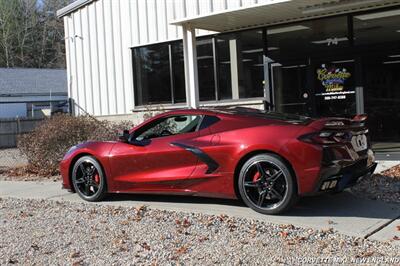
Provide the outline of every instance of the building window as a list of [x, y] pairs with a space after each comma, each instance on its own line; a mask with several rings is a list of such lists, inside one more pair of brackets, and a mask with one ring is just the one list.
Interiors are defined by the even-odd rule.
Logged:
[[182, 42], [176, 42], [172, 43], [165, 43], [147, 46], [143, 47], [133, 48], [134, 90], [135, 88], [135, 104], [139, 106], [151, 104], [172, 103], [184, 102], [186, 98], [185, 93], [185, 85]]
[[217, 54], [218, 54], [217, 58], [218, 82], [219, 87], [218, 88], [218, 97], [223, 100], [228, 99], [232, 99], [232, 88], [231, 67], [230, 56], [229, 39], [225, 39], [222, 35], [216, 38]]
[[214, 58], [215, 56], [213, 50], [213, 39], [209, 38], [205, 39], [197, 39], [197, 62], [198, 66], [199, 88], [199, 95], [200, 101], [216, 100], [216, 91], [214, 72]]
[[175, 42], [171, 44], [171, 51], [172, 63], [171, 70], [173, 74], [173, 95], [172, 100], [173, 98], [173, 103], [182, 103], [186, 102], [185, 76], [184, 69], [183, 42]]
[[263, 47], [262, 34], [262, 30], [249, 30], [228, 34], [222, 34], [217, 37], [218, 65], [218, 71], [219, 75], [218, 80], [220, 96], [221, 99], [231, 99], [263, 97], [264, 93]]
[[370, 46], [374, 44], [384, 43], [386, 48], [390, 43], [399, 45], [400, 37], [400, 29], [399, 25], [400, 17], [400, 9], [390, 10], [377, 12], [373, 13], [367, 13], [353, 16], [354, 30], [355, 39], [354, 41], [355, 45], [366, 45]]

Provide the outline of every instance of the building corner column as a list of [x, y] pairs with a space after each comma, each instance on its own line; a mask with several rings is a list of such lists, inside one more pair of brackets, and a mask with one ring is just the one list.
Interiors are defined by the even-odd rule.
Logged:
[[186, 24], [182, 26], [183, 34], [183, 43], [185, 74], [185, 78], [186, 96], [187, 106], [190, 108], [199, 108], [199, 93], [198, 72], [197, 61], [196, 42], [196, 38], [195, 29], [190, 26], [190, 24]]

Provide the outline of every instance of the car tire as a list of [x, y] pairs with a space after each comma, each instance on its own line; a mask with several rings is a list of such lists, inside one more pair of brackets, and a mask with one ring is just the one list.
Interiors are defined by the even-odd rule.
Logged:
[[252, 157], [245, 162], [240, 171], [238, 179], [238, 187], [241, 198], [246, 205], [256, 211], [263, 214], [280, 214], [290, 209], [296, 203], [298, 198], [297, 189], [297, 184], [295, 178], [290, 168], [280, 157], [274, 154], [260, 154]]
[[93, 202], [102, 200], [106, 196], [107, 190], [106, 178], [103, 170], [99, 162], [92, 156], [83, 156], [76, 161], [73, 167], [72, 174], [71, 178], [74, 189], [79, 196], [83, 199], [87, 201]]

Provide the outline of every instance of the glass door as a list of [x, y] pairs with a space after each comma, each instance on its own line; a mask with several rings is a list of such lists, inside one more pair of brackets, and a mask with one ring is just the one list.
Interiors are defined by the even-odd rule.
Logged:
[[382, 54], [371, 54], [363, 59], [363, 76], [364, 88], [365, 110], [368, 115], [368, 119], [369, 127], [371, 132], [372, 140], [376, 143], [375, 148], [384, 151], [400, 151], [400, 146], [399, 142], [400, 138], [400, 55], [400, 50]]
[[271, 82], [273, 95], [272, 96], [275, 108], [275, 110], [279, 112], [306, 115], [312, 115], [312, 109], [310, 103], [310, 98], [311, 92], [307, 83], [307, 72], [308, 66], [303, 62], [298, 62], [293, 64], [288, 64], [274, 63], [270, 64]]

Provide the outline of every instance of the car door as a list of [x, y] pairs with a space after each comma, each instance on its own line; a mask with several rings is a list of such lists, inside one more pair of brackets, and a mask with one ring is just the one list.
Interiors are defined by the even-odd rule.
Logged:
[[133, 133], [131, 143], [118, 143], [114, 147], [110, 158], [114, 182], [118, 183], [124, 188], [120, 190], [145, 190], [172, 189], [178, 185], [183, 179], [188, 178], [195, 169], [198, 159], [196, 156], [188, 152], [179, 145], [189, 145], [194, 142], [199, 135], [198, 130], [198, 126], [202, 118], [200, 115], [181, 115], [163, 116], [150, 124], [138, 129]]

